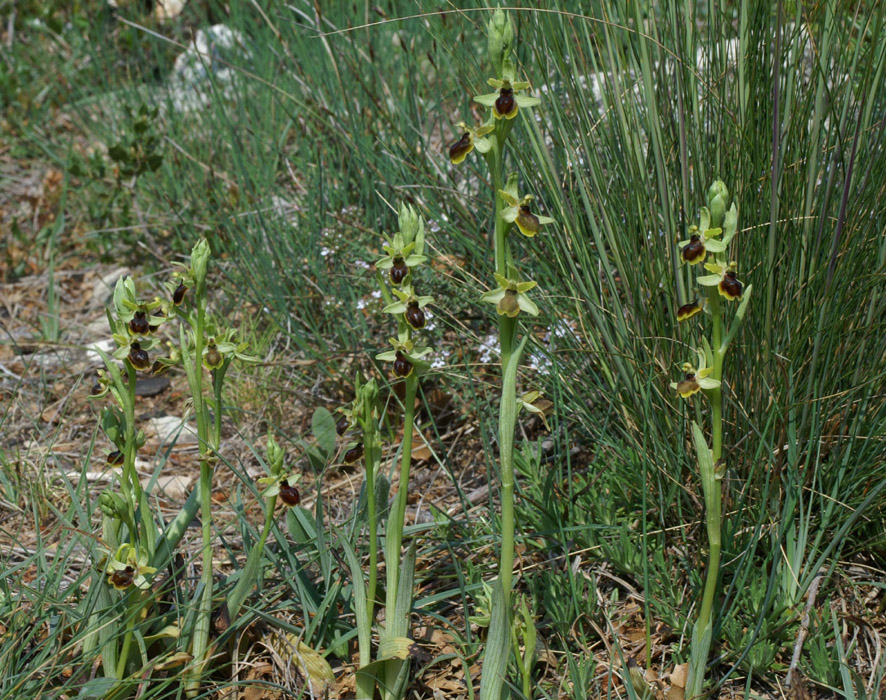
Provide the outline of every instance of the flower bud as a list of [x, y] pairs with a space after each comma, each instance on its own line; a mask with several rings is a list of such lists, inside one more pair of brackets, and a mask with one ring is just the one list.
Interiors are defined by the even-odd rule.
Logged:
[[267, 446], [267, 456], [271, 474], [276, 475], [280, 473], [282, 469], [284, 458], [284, 451], [276, 441], [271, 433], [269, 431]]
[[199, 242], [193, 248], [191, 254], [191, 274], [198, 288], [201, 289], [201, 285], [205, 283], [210, 253], [210, 248], [206, 238], [201, 238]]
[[722, 227], [725, 214], [729, 198], [728, 188], [722, 180], [717, 180], [712, 184], [707, 193], [706, 198], [707, 204], [711, 217], [711, 228], [717, 228]]
[[514, 28], [507, 14], [499, 8], [493, 14], [488, 24], [488, 48], [489, 58], [494, 70], [496, 77], [500, 78], [504, 77], [504, 68], [510, 60], [510, 54], [512, 53], [515, 36]]
[[364, 406], [368, 405], [374, 407], [378, 399], [378, 385], [374, 378], [369, 381], [360, 387], [358, 393], [358, 401]]
[[122, 519], [128, 516], [128, 511], [126, 503], [120, 495], [109, 491], [105, 491], [99, 495], [99, 506], [103, 514], [111, 518]]
[[398, 218], [400, 231], [406, 244], [413, 242], [418, 231], [419, 223], [419, 217], [415, 209], [408, 204], [402, 203], [400, 209]]

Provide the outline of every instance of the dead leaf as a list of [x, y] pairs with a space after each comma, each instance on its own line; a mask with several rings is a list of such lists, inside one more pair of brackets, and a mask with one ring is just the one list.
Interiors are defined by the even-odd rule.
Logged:
[[685, 689], [688, 672], [688, 663], [686, 663], [675, 666], [674, 671], [670, 673], [669, 679], [672, 686], [675, 686], [681, 689]]

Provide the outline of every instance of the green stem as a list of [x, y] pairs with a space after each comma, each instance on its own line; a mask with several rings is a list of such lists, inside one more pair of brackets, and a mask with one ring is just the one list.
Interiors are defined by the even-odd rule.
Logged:
[[135, 623], [137, 614], [136, 609], [140, 604], [137, 594], [130, 594], [136, 602], [127, 605], [127, 611], [126, 630], [116, 670], [116, 676], [119, 681], [124, 678], [126, 666], [133, 636]]
[[[141, 485], [135, 469], [135, 404], [136, 396], [135, 392], [137, 379], [136, 372], [127, 359], [125, 363], [127, 374], [127, 399], [125, 407], [124, 462], [124, 477], [120, 484], [127, 487], [127, 497], [131, 505], [131, 514], [136, 512], [141, 499]], [[129, 534], [134, 544], [138, 534], [134, 531]]]
[[376, 476], [375, 453], [375, 426], [373, 417], [369, 411], [367, 426], [364, 432], [364, 449], [366, 472], [366, 481], [369, 527], [369, 579], [367, 593], [367, 625], [370, 630], [374, 619], [374, 610], [377, 586], [378, 552], [378, 543], [375, 489]]
[[401, 550], [408, 491], [408, 485], [411, 463], [415, 400], [418, 386], [418, 379], [415, 372], [405, 380], [406, 386], [404, 405], [404, 433], [402, 443], [401, 468], [397, 495], [388, 521], [390, 531], [386, 533], [386, 551], [388, 555], [386, 563], [386, 608], [387, 614], [392, 614], [396, 608], [397, 591], [399, 582], [401, 558]]
[[[723, 398], [722, 387], [706, 392], [711, 404], [712, 430], [712, 445], [709, 458], [700, 455], [698, 459], [705, 503], [706, 524], [709, 543], [709, 557], [701, 608], [694, 635], [692, 660], [686, 692], [687, 697], [699, 695], [702, 691], [704, 672], [712, 639], [712, 615], [719, 573], [721, 549], [721, 481], [717, 474], [722, 453], [723, 418], [722, 413]], [[720, 302], [718, 290], [714, 288], [707, 292], [712, 314], [713, 378], [722, 381], [723, 367], [726, 349], [723, 345], [723, 308]], [[697, 450], [707, 449], [699, 432]]]
[[[205, 288], [201, 290], [199, 284], [195, 298], [197, 313], [197, 320], [195, 330], [195, 349], [192, 393], [196, 416], [201, 455], [200, 494], [200, 505], [202, 525], [202, 593], [195, 622], [192, 649], [192, 653], [196, 662], [186, 687], [187, 694], [193, 695], [198, 692], [208, 646], [213, 587], [212, 549], [211, 542], [211, 496], [213, 467], [210, 458], [210, 438], [206, 416], [206, 406], [203, 395], [203, 372], [202, 359], [205, 304]], [[220, 412], [220, 404], [215, 411]]]
[[[708, 293], [711, 307], [713, 324], [712, 331], [713, 363], [713, 378], [722, 381], [723, 367], [725, 352], [722, 346], [723, 324], [723, 310], [717, 289], [713, 288]], [[722, 448], [722, 389], [718, 389], [710, 393], [710, 398], [712, 406], [712, 425], [713, 459], [715, 464], [721, 458]]]

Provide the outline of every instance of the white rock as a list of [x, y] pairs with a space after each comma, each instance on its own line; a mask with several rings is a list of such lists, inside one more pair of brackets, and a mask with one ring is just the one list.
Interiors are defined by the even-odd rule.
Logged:
[[94, 284], [92, 295], [92, 302], [97, 305], [104, 306], [108, 303], [112, 296], [115, 284], [120, 278], [131, 273], [130, 269], [126, 267], [121, 267], [110, 272], [97, 279]]
[[180, 417], [172, 416], [164, 416], [149, 419], [145, 428], [145, 434], [149, 439], [162, 445], [168, 445], [174, 441], [179, 446], [198, 444], [198, 437], [195, 427], [189, 424], [185, 425]]
[[[193, 476], [182, 475], [158, 476], [153, 488], [153, 493], [161, 493], [167, 497], [174, 500], [184, 500], [188, 493], [189, 487], [194, 480]], [[151, 482], [150, 478], [143, 478], [141, 481], [143, 488], [147, 488]]]

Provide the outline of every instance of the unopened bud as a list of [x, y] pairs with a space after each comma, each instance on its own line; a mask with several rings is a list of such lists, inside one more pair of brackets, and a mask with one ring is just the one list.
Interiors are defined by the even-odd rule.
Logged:
[[488, 25], [488, 50], [490, 60], [497, 78], [506, 78], [505, 69], [510, 63], [510, 56], [512, 52], [515, 38], [515, 33], [513, 25], [507, 13], [498, 8], [493, 14]]
[[729, 192], [727, 187], [722, 180], [717, 180], [712, 184], [707, 193], [706, 199], [708, 208], [711, 215], [711, 228], [722, 228], [724, 218], [728, 203], [729, 197]]

